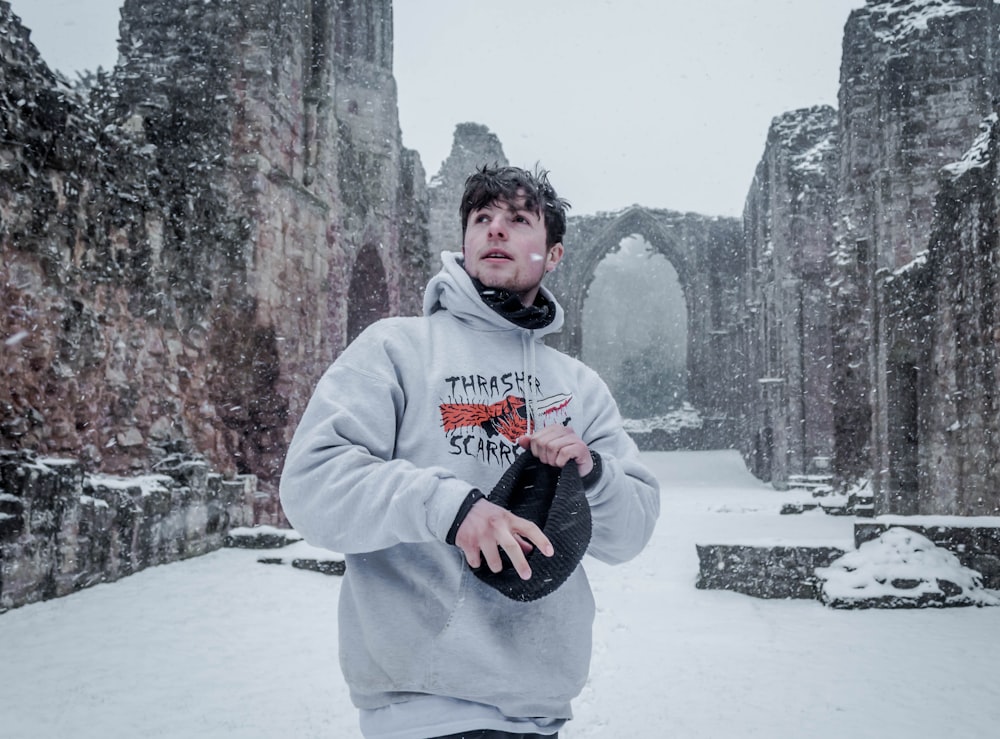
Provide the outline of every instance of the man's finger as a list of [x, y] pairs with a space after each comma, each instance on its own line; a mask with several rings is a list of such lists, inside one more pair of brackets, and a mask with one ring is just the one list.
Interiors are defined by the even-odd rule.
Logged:
[[499, 553], [499, 549], [494, 545], [488, 544], [483, 548], [482, 553], [485, 558], [488, 568], [494, 573], [498, 573], [502, 571], [503, 567], [503, 563]]
[[525, 553], [526, 557], [535, 548], [533, 544], [525, 539], [519, 535], [515, 535], [521, 550]]
[[543, 555], [549, 557], [553, 555], [554, 549], [550, 541], [536, 524], [526, 519], [519, 519], [520, 523], [517, 533], [530, 542], [541, 551]]
[[482, 562], [481, 551], [477, 548], [463, 549], [464, 554], [465, 552], [466, 559], [470, 567], [475, 568], [473, 569], [480, 567]]
[[522, 580], [528, 580], [531, 576], [531, 570], [524, 553], [516, 539], [512, 539], [502, 545], [503, 548], [519, 576]]

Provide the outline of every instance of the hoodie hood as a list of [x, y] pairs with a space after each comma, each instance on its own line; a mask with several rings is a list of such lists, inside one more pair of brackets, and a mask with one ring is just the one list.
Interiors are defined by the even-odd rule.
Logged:
[[[464, 267], [460, 252], [441, 252], [442, 270], [429, 281], [424, 297], [423, 311], [426, 317], [443, 310], [450, 312], [458, 319], [476, 326], [483, 330], [510, 330], [520, 328], [490, 307], [482, 298]], [[533, 330], [534, 336], [538, 338], [558, 332], [562, 327], [564, 320], [564, 311], [552, 293], [543, 285], [540, 289], [541, 294], [554, 305], [554, 317], [548, 325]]]

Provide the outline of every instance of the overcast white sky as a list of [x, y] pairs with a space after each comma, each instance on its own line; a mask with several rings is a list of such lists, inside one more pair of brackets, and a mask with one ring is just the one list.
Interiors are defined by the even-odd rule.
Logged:
[[[418, 151], [430, 177], [449, 153], [455, 124], [466, 121], [482, 123], [498, 135], [512, 164], [547, 167], [559, 192], [573, 202], [575, 215], [637, 204], [712, 215], [739, 216], [773, 117], [787, 111], [819, 104], [836, 105], [843, 28], [851, 9], [864, 6], [864, 0], [515, 0], [489, 4], [465, 0], [395, 0], [395, 66], [403, 144]], [[115, 65], [119, 0], [10, 0], [48, 64], [72, 76], [76, 70]]]

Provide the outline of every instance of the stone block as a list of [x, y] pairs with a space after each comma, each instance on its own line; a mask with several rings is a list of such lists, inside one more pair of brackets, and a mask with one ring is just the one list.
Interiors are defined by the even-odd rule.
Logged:
[[232, 548], [259, 549], [278, 549], [302, 541], [301, 535], [290, 529], [281, 529], [269, 526], [233, 528], [224, 538], [224, 546]]
[[0, 487], [0, 542], [11, 539], [20, 533], [24, 527], [24, 503], [22, 499]]
[[307, 570], [327, 575], [340, 576], [344, 575], [346, 571], [346, 562], [342, 561], [324, 561], [312, 559], [293, 559], [290, 564], [294, 568]]
[[697, 545], [699, 561], [699, 576], [696, 586], [700, 589], [715, 589], [730, 590], [761, 598], [776, 599], [818, 599], [818, 580], [814, 573], [816, 567], [827, 566], [845, 552], [835, 547], [723, 545]]

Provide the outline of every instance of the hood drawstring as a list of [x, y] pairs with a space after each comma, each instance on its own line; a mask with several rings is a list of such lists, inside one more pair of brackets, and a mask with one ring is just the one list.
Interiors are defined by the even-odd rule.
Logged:
[[537, 399], [534, 384], [534, 378], [536, 370], [536, 360], [534, 330], [529, 329], [522, 332], [522, 362], [524, 375], [527, 430], [526, 435], [530, 436], [535, 428], [536, 403]]

